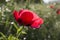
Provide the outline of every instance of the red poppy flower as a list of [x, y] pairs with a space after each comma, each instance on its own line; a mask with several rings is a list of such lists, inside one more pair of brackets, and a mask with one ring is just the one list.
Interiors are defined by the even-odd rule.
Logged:
[[21, 10], [19, 12], [15, 11], [13, 13], [14, 17], [19, 24], [22, 24], [26, 26], [27, 25], [31, 26], [33, 28], [39, 28], [40, 26], [39, 25], [43, 24], [43, 19], [41, 18], [35, 13], [29, 10], [25, 9]]
[[58, 14], [60, 14], [60, 9], [59, 9], [55, 12]]
[[54, 6], [55, 5], [50, 5], [50, 9], [51, 7], [53, 10]]

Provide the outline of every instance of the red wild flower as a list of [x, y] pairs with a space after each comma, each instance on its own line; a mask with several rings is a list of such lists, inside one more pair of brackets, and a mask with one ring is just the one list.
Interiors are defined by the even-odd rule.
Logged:
[[56, 13], [59, 14], [60, 14], [60, 9], [57, 9]]
[[50, 9], [51, 7], [53, 10], [54, 6], [55, 5], [50, 5]]
[[41, 26], [38, 26], [43, 24], [43, 19], [41, 18], [35, 13], [27, 9], [23, 9], [18, 12], [15, 10], [13, 13], [13, 15], [16, 21], [21, 25], [22, 24], [26, 26], [29, 26], [33, 28], [39, 28]]

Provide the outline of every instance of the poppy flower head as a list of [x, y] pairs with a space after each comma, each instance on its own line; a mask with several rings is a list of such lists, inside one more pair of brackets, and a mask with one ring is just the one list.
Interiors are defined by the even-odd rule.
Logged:
[[33, 28], [39, 28], [43, 23], [43, 19], [38, 16], [38, 15], [31, 11], [27, 9], [22, 9], [18, 12], [15, 10], [14, 9], [13, 15], [16, 21], [20, 24], [22, 24], [26, 26], [27, 25], [31, 26]]
[[60, 9], [59, 9], [55, 12], [58, 14], [60, 14]]
[[51, 7], [53, 10], [54, 6], [55, 5], [50, 5], [50, 9]]

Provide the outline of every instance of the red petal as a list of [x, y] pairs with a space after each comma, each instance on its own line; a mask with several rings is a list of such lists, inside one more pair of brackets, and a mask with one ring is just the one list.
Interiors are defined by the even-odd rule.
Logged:
[[33, 18], [33, 14], [29, 11], [26, 11], [22, 12], [22, 13], [20, 17], [22, 19], [23, 23], [27, 25], [27, 24], [31, 24], [29, 23], [31, 22]]
[[15, 10], [13, 12], [13, 16], [15, 17], [16, 21], [18, 20], [19, 16], [18, 12]]
[[32, 23], [31, 27], [34, 28], [39, 28], [40, 26], [39, 25], [43, 24], [43, 20], [44, 19], [40, 18], [36, 20]]
[[21, 9], [19, 12], [19, 14], [22, 14], [20, 13], [24, 11], [24, 9]]

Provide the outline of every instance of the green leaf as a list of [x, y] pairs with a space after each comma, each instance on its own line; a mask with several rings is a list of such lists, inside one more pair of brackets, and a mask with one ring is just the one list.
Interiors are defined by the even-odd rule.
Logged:
[[13, 24], [16, 29], [18, 30], [18, 27], [15, 23]]
[[7, 40], [6, 36], [1, 32], [0, 31], [0, 35], [2, 35], [3, 39]]
[[28, 34], [24, 31], [20, 32], [23, 34]]
[[19, 39], [15, 37], [11, 34], [10, 34], [8, 38], [8, 40], [19, 40]]
[[23, 28], [24, 27], [20, 27], [19, 29], [18, 27], [17, 34], [21, 32]]
[[4, 39], [2, 38], [4, 37], [0, 37], [0, 40]]

